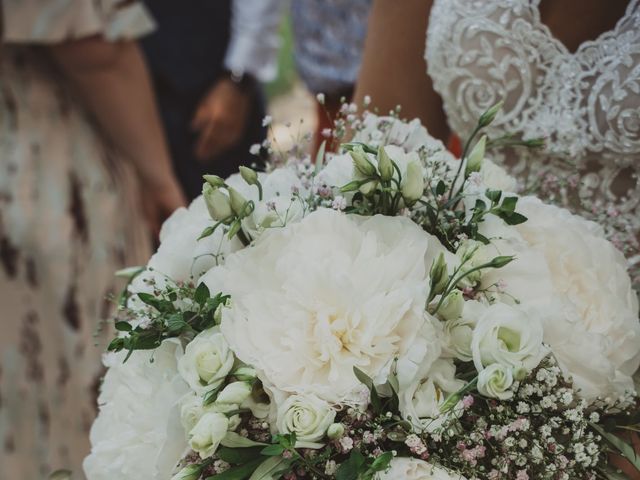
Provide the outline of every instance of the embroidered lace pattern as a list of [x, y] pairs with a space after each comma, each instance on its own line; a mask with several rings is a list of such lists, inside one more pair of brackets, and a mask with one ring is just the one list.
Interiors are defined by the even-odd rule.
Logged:
[[539, 0], [436, 0], [432, 9], [427, 36], [426, 60], [435, 88], [442, 97], [450, 128], [463, 138], [468, 135], [482, 111], [500, 100], [504, 100], [503, 112], [489, 128], [488, 135], [494, 138], [506, 131], [526, 138], [547, 137], [547, 148], [543, 151], [532, 151], [503, 149], [495, 154], [519, 180], [523, 189], [533, 189], [541, 195], [603, 225], [609, 237], [629, 258], [636, 285], [640, 282], [640, 83], [640, 0], [631, 0], [625, 14], [612, 29], [592, 41], [584, 42], [575, 53], [570, 52], [540, 20]]

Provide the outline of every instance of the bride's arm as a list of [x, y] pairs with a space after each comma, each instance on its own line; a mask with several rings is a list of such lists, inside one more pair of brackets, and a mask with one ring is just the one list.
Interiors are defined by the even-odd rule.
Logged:
[[433, 89], [431, 80], [427, 74], [424, 56], [426, 31], [432, 0], [375, 0], [369, 19], [368, 33], [365, 45], [364, 55], [355, 95], [355, 102], [361, 106], [365, 95], [371, 96], [373, 107], [377, 107], [381, 113], [386, 113], [397, 105], [402, 105], [401, 116], [410, 119], [417, 117], [422, 121], [432, 135], [446, 141], [449, 134], [440, 98]]

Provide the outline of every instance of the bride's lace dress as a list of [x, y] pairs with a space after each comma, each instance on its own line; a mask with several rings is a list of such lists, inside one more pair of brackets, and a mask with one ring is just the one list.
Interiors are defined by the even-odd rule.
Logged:
[[436, 0], [432, 10], [427, 37], [426, 60], [435, 88], [442, 98], [450, 127], [463, 139], [471, 132], [480, 113], [499, 100], [504, 100], [503, 113], [489, 129], [489, 137], [497, 137], [505, 132], [513, 132], [526, 138], [547, 137], [546, 151], [503, 150], [496, 154], [521, 181], [523, 188], [536, 188], [538, 193], [604, 225], [608, 235], [628, 256], [637, 285], [640, 280], [640, 174], [640, 0], [631, 0], [625, 14], [613, 29], [594, 40], [583, 43], [575, 53], [570, 52], [540, 20], [539, 0]]

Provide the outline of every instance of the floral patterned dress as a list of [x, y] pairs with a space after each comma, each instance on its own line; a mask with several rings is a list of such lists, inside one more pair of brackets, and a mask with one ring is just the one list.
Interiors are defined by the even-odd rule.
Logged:
[[95, 397], [101, 372], [100, 359], [106, 334], [99, 321], [109, 315], [113, 303], [106, 298], [115, 288], [113, 272], [122, 266], [145, 261], [149, 249], [143, 222], [134, 206], [138, 202], [133, 172], [100, 135], [47, 57], [44, 45], [99, 33], [110, 40], [131, 38], [152, 29], [152, 23], [139, 5], [111, 0], [0, 0], [4, 17], [3, 39], [0, 59], [0, 479], [44, 479], [51, 470], [66, 468], [74, 471], [74, 479], [81, 478], [81, 461], [89, 450], [88, 432], [95, 414]]

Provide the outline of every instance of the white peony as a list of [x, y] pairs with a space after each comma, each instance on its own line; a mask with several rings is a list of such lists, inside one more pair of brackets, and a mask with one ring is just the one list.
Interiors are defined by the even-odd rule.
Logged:
[[277, 415], [277, 428], [279, 433], [295, 433], [297, 441], [296, 445], [300, 447], [311, 448], [319, 448], [323, 445], [319, 442], [324, 438], [328, 428], [333, 422], [337, 412], [323, 400], [310, 395], [292, 395], [285, 400], [278, 408]]
[[227, 342], [216, 326], [198, 334], [186, 347], [184, 356], [181, 357], [178, 363], [178, 369], [184, 380], [188, 383], [192, 390], [201, 396], [220, 385], [233, 368], [235, 358]]
[[396, 457], [391, 460], [389, 468], [385, 472], [377, 473], [376, 480], [467, 480], [459, 474], [453, 473], [419, 459], [407, 457]]
[[546, 353], [543, 343], [543, 329], [540, 320], [536, 317], [528, 314], [521, 309], [504, 304], [497, 303], [488, 307], [479, 319], [473, 333], [471, 347], [473, 359], [476, 368], [479, 372], [489, 365], [496, 363], [515, 369], [523, 368], [529, 371], [536, 367]]
[[210, 271], [203, 279], [211, 291], [223, 290], [231, 295], [232, 304], [222, 312], [222, 331], [240, 360], [255, 367], [262, 377], [277, 389], [290, 393], [313, 394], [329, 402], [356, 401], [360, 384], [353, 374], [354, 365], [373, 377], [388, 372], [392, 361], [408, 352], [424, 323], [424, 309], [428, 279], [424, 259], [437, 242], [407, 218], [375, 216], [367, 219], [320, 208], [298, 223], [264, 235], [251, 247], [228, 257], [226, 265]]
[[440, 414], [440, 407], [449, 395], [454, 393], [461, 389], [466, 383], [455, 378], [456, 367], [451, 360], [438, 359], [432, 365], [420, 369], [409, 384], [405, 385], [400, 381], [399, 406], [400, 412], [403, 418], [411, 423], [417, 431], [425, 430], [432, 432], [440, 426], [443, 418]]
[[187, 447], [186, 434], [179, 423], [179, 401], [189, 390], [177, 372], [177, 359], [183, 354], [179, 343], [167, 340], [155, 352], [135, 351], [127, 362], [123, 363], [126, 352], [105, 355], [105, 365], [110, 368], [106, 373], [99, 398], [100, 412], [92, 427], [90, 436], [92, 448], [83, 465], [87, 480], [137, 479], [164, 480], [171, 477], [173, 469]]
[[489, 189], [496, 190], [500, 190], [503, 192], [515, 192], [517, 189], [517, 183], [516, 179], [507, 173], [506, 170], [486, 158], [484, 158], [480, 172], [479, 171], [484, 186]]
[[[548, 315], [545, 325], [548, 334], [545, 338], [557, 355], [563, 368], [573, 375], [584, 396], [590, 398], [597, 396], [615, 396], [633, 388], [632, 376], [640, 364], [640, 322], [638, 318], [638, 298], [632, 289], [624, 256], [604, 237], [601, 227], [559, 208], [545, 204], [532, 197], [523, 197], [518, 204], [518, 211], [525, 215], [529, 220], [516, 228], [529, 247], [545, 256], [548, 265], [554, 295], [552, 315]], [[525, 292], [520, 295], [527, 300]]]
[[[512, 254], [517, 259], [504, 268], [488, 271], [482, 275], [482, 286], [486, 287], [500, 280], [505, 284], [506, 292], [516, 298], [531, 311], [538, 310], [537, 316], [543, 320], [545, 343], [549, 345], [564, 371], [572, 375], [584, 398], [593, 399], [598, 396], [615, 398], [633, 388], [632, 376], [640, 363], [640, 323], [638, 319], [638, 303], [626, 270], [626, 260], [603, 235], [601, 227], [572, 214], [566, 210], [545, 204], [533, 197], [523, 197], [518, 201], [517, 211], [526, 216], [528, 221], [515, 227], [509, 227], [496, 217], [489, 215], [480, 230], [485, 236], [498, 237], [487, 248], [489, 253]], [[498, 296], [502, 301], [509, 302], [509, 295]]]

